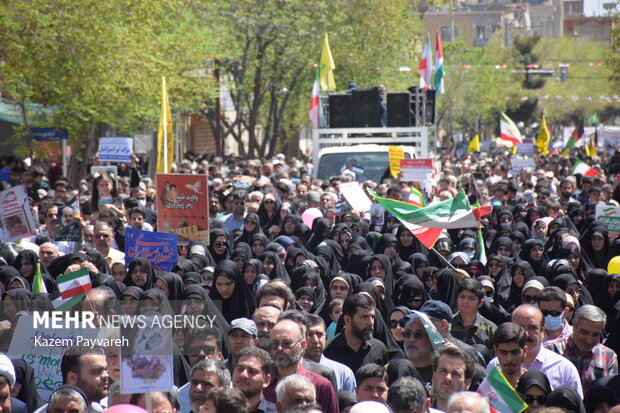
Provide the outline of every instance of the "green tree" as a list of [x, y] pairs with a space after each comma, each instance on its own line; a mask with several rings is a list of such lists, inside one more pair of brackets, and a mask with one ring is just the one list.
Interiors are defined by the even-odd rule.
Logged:
[[[205, 97], [213, 93], [213, 85], [189, 74], [204, 65], [212, 48], [211, 38], [204, 35], [202, 22], [207, 18], [205, 9], [199, 1], [165, 0], [154, 2], [146, 0], [112, 0], [105, 2], [90, 0], [76, 2], [69, 0], [4, 0], [0, 12], [0, 59], [3, 82], [0, 87], [4, 95], [18, 102], [34, 102], [57, 106], [58, 110], [48, 124], [69, 129], [70, 142], [79, 158], [84, 162], [94, 152], [96, 138], [104, 125], [121, 133], [132, 133], [145, 124], [155, 126], [159, 115], [159, 99], [161, 76], [166, 75], [173, 110], [184, 111], [200, 108]], [[85, 172], [86, 163], [81, 162], [81, 173]]]

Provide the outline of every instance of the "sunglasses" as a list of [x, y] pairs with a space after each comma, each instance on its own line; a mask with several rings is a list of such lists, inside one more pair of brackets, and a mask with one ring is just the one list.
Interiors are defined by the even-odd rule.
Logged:
[[247, 224], [255, 225], [256, 223], [256, 221], [252, 220], [248, 220], [244, 222]]
[[394, 329], [398, 327], [399, 326], [403, 328], [406, 326], [408, 320], [404, 318], [403, 319], [397, 320], [390, 320], [389, 324], [389, 328], [392, 329]]
[[553, 310], [555, 311], [547, 310], [541, 310], [543, 316], [547, 316], [549, 315], [553, 317], [557, 317], [561, 315], [563, 311], [559, 310]]
[[218, 247], [227, 247], [228, 245], [228, 243], [227, 242], [223, 242], [219, 241], [221, 242], [215, 242], [214, 245]]
[[501, 267], [501, 264], [496, 262], [491, 262], [486, 265], [490, 268], [496, 268]]
[[275, 201], [269, 200], [264, 201], [265, 204], [275, 204]]
[[535, 401], [536, 401], [538, 405], [544, 405], [546, 402], [546, 395], [535, 396], [527, 394], [523, 394], [522, 397], [523, 401], [527, 404], [531, 404]]
[[522, 299], [524, 303], [528, 304], [532, 304], [537, 302], [537, 296], [525, 295], [523, 295]]
[[406, 339], [414, 338], [417, 340], [419, 340], [425, 337], [426, 335], [426, 333], [422, 331], [418, 330], [414, 332], [410, 331], [411, 330], [407, 330], [403, 332], [403, 337]]
[[201, 355], [201, 353], [207, 356], [213, 355], [215, 352], [216, 348], [212, 346], [208, 346], [204, 345], [206, 346], [195, 346], [190, 348], [189, 350], [189, 354], [193, 356], [197, 356]]

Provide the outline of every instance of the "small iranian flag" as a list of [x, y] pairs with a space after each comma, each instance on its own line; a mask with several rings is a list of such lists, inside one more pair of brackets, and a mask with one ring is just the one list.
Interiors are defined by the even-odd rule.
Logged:
[[598, 173], [594, 169], [584, 162], [580, 160], [577, 160], [573, 166], [572, 175], [580, 174], [584, 176], [588, 176], [592, 177], [598, 175]]
[[479, 386], [477, 392], [487, 398], [493, 408], [500, 413], [520, 413], [528, 407], [515, 390], [495, 365], [487, 376]]
[[509, 141], [515, 144], [522, 144], [523, 140], [520, 132], [518, 128], [514, 122], [504, 113], [500, 111], [500, 119], [501, 139]]
[[37, 262], [36, 267], [33, 285], [32, 288], [32, 294], [33, 296], [38, 293], [47, 293], [47, 290], [44, 282], [43, 281], [39, 262]]
[[425, 207], [426, 205], [423, 195], [420, 191], [420, 190], [415, 187], [412, 187], [410, 193], [409, 197], [408, 202], [409, 203], [418, 207]]
[[62, 275], [57, 278], [58, 287], [61, 294], [61, 298], [65, 300], [84, 294], [85, 294], [92, 289], [92, 285], [90, 275], [87, 268], [83, 268], [79, 270]]
[[316, 73], [312, 91], [310, 108], [309, 112], [309, 116], [315, 128], [319, 128], [319, 121], [320, 117], [319, 110], [320, 101], [319, 92], [319, 73], [317, 70]]
[[422, 56], [420, 60], [418, 71], [420, 75], [420, 89], [427, 91], [432, 85], [432, 77], [433, 67], [431, 46], [429, 33], [427, 33], [426, 41]]

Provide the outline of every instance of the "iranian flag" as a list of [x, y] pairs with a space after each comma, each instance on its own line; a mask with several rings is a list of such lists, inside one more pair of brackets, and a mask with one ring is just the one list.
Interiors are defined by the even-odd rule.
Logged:
[[396, 217], [428, 248], [432, 247], [440, 235], [442, 229], [451, 229], [479, 227], [479, 221], [481, 216], [491, 213], [492, 209], [489, 205], [478, 208], [472, 208], [465, 194], [461, 191], [454, 198], [421, 208], [411, 204], [387, 198], [380, 197], [372, 190], [368, 189], [369, 194], [390, 213]]
[[309, 112], [309, 116], [315, 128], [319, 128], [319, 117], [320, 119], [319, 110], [319, 92], [320, 88], [319, 83], [319, 74], [317, 70], [312, 90], [310, 109]]
[[425, 207], [426, 205], [423, 195], [420, 190], [415, 187], [412, 187], [410, 193], [409, 198], [407, 202], [415, 206], [420, 207]]
[[436, 32], [436, 49], [435, 72], [433, 82], [435, 90], [437, 95], [444, 93], [444, 84], [443, 79], [445, 70], [444, 66], [443, 57], [443, 53], [440, 35], [439, 36], [439, 32]]
[[83, 269], [62, 275], [57, 278], [58, 285], [62, 300], [66, 300], [80, 295], [85, 294], [92, 289], [92, 285], [90, 275], [87, 268], [81, 268]]
[[520, 413], [528, 407], [515, 390], [495, 365], [487, 376], [479, 386], [477, 392], [488, 399], [493, 409], [501, 413]]
[[421, 59], [419, 65], [418, 71], [420, 75], [420, 89], [427, 91], [431, 87], [432, 79], [432, 67], [433, 65], [432, 60], [432, 56], [430, 38], [428, 32], [426, 42]]
[[501, 139], [509, 141], [515, 144], [522, 144], [523, 140], [520, 132], [518, 128], [514, 122], [504, 113], [500, 111], [500, 119]]
[[481, 229], [478, 230], [477, 243], [477, 248], [478, 260], [485, 266], [487, 262], [487, 258], [484, 240]]
[[577, 160], [573, 166], [572, 175], [580, 174], [584, 176], [588, 176], [592, 177], [598, 175], [598, 174], [595, 169], [594, 169], [584, 162], [580, 160]]

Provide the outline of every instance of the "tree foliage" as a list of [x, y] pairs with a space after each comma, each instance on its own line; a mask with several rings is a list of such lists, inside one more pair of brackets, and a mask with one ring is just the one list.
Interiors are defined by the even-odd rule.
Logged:
[[200, 21], [206, 17], [204, 8], [199, 1], [165, 0], [154, 2], [147, 0], [111, 0], [107, 1], [85, 0], [78, 2], [67, 0], [5, 0], [0, 10], [0, 59], [3, 82], [0, 86], [3, 93], [18, 102], [34, 102], [58, 106], [54, 119], [47, 120], [49, 124], [69, 129], [71, 146], [81, 150], [83, 158], [92, 148], [97, 127], [104, 124], [123, 133], [133, 133], [145, 124], [155, 125], [159, 115], [159, 98], [161, 77], [166, 76], [173, 110], [196, 109], [213, 89], [205, 79], [189, 75], [205, 64], [212, 43], [200, 28]]

